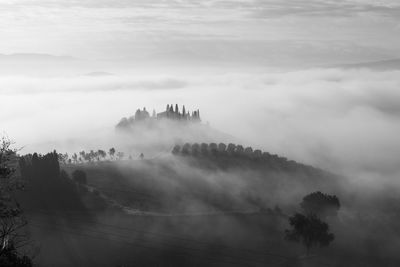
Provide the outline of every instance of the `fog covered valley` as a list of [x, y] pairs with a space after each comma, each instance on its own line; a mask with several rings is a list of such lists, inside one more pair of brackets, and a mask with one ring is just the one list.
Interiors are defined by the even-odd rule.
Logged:
[[[389, 192], [374, 191], [368, 194], [352, 185], [346, 177], [303, 164], [269, 152], [232, 143], [208, 143], [207, 140], [232, 138], [202, 123], [199, 115], [181, 112], [168, 106], [165, 113], [149, 115], [146, 109], [138, 109], [133, 117], [121, 120], [115, 127], [116, 134], [128, 140], [142, 139], [141, 146], [127, 145], [124, 152], [114, 148], [62, 153], [56, 151], [43, 154], [18, 154], [17, 183], [22, 185], [15, 195], [19, 205], [17, 209], [24, 218], [23, 234], [14, 235], [15, 242], [24, 244], [22, 251], [31, 258], [35, 266], [274, 266], [373, 266], [384, 264], [395, 267], [400, 258], [387, 242], [397, 242], [396, 206], [387, 205], [393, 200]], [[289, 232], [293, 218], [301, 215], [314, 217], [327, 228], [318, 234], [318, 226], [308, 226], [314, 239], [308, 247], [303, 238], [311, 238], [306, 235], [291, 240]], [[182, 142], [183, 135], [188, 142]]]

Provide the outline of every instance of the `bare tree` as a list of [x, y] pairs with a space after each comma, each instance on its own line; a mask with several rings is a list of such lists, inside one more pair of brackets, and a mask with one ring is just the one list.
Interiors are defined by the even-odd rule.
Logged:
[[[22, 183], [16, 174], [18, 162], [17, 151], [11, 148], [11, 141], [3, 136], [0, 141], [0, 258], [7, 257], [7, 254], [12, 253], [16, 253], [16, 250], [27, 244], [28, 238], [22, 229], [27, 225], [27, 221], [23, 218], [20, 206], [16, 200], [14, 195], [15, 191], [23, 188]], [[27, 267], [31, 261], [26, 257], [23, 257], [28, 263]]]

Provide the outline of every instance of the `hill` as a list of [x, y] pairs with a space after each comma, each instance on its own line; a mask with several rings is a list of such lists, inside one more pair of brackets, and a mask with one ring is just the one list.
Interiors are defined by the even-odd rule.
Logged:
[[208, 124], [202, 123], [199, 110], [189, 111], [183, 106], [181, 112], [176, 104], [174, 109], [172, 104], [167, 106], [166, 110], [158, 113], [154, 110], [151, 115], [145, 108], [136, 110], [135, 114], [127, 118], [122, 118], [119, 123], [115, 126], [116, 132], [120, 135], [120, 139], [125, 141], [126, 144], [124, 148], [126, 152], [134, 154], [140, 152], [153, 155], [160, 153], [160, 151], [170, 151], [175, 144], [187, 142], [229, 142], [238, 141], [233, 137], [215, 129]]
[[[44, 210], [37, 208], [27, 214], [29, 230], [33, 239], [40, 243], [41, 254], [35, 261], [41, 266], [112, 266], [116, 265], [163, 266], [298, 266], [302, 264], [309, 266], [320, 266], [328, 263], [334, 266], [379, 266], [384, 263], [388, 266], [396, 266], [400, 259], [395, 251], [389, 248], [398, 238], [390, 229], [399, 229], [392, 223], [395, 209], [387, 204], [388, 196], [382, 195], [378, 197], [353, 191], [343, 178], [313, 167], [299, 163], [265, 152], [260, 154], [257, 150], [235, 148], [234, 152], [214, 150], [215, 146], [210, 144], [196, 155], [196, 144], [184, 145], [179, 150], [175, 148], [172, 153], [150, 159], [136, 160], [109, 160], [59, 165], [68, 174], [61, 179], [57, 177], [41, 179], [35, 181], [35, 194], [27, 193], [34, 199], [40, 194], [43, 201], [33, 207], [44, 204], [50, 207]], [[298, 257], [304, 253], [301, 246], [283, 240], [283, 233], [287, 226], [287, 217], [298, 209], [298, 204], [304, 195], [318, 190], [339, 196], [342, 206], [338, 218], [329, 221], [336, 237], [333, 245], [327, 249], [314, 251], [319, 255], [309, 258]], [[64, 180], [76, 170], [83, 170], [87, 176], [87, 185], [76, 185], [70, 180]], [[53, 155], [48, 156], [52, 172], [57, 172], [57, 164]], [[108, 206], [98, 210], [92, 203], [101, 200]], [[368, 203], [365, 207], [359, 205], [360, 198], [362, 203]]]
[[373, 61], [369, 62], [365, 62], [349, 64], [340, 65], [339, 67], [351, 69], [367, 68], [368, 69], [383, 71], [390, 70], [399, 70], [400, 68], [400, 59], [389, 59], [391, 60]]

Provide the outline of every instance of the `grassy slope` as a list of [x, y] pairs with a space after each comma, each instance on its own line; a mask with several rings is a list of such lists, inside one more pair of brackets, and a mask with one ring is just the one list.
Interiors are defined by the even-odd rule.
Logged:
[[[145, 211], [156, 211], [155, 215], [142, 215], [130, 216], [118, 210], [97, 211], [91, 221], [83, 220], [80, 212], [46, 213], [32, 215], [34, 223], [30, 227], [33, 233], [33, 239], [41, 242], [41, 256], [36, 260], [44, 266], [151, 266], [302, 266], [322, 266], [325, 262], [335, 266], [398, 266], [399, 258], [378, 230], [390, 235], [391, 231], [379, 228], [380, 224], [373, 220], [363, 223], [355, 216], [349, 216], [347, 205], [351, 198], [337, 182], [338, 177], [311, 168], [290, 168], [268, 165], [240, 159], [230, 159], [222, 158], [210, 160], [206, 158], [172, 157], [138, 161], [106, 162], [64, 166], [69, 172], [77, 168], [85, 170], [88, 175], [88, 182], [108, 197], [115, 199], [121, 204]], [[301, 246], [283, 241], [283, 232], [287, 225], [286, 216], [267, 209], [278, 204], [287, 215], [294, 211], [302, 196], [316, 190], [338, 194], [343, 203], [344, 214], [330, 223], [337, 238], [330, 248], [315, 250], [319, 256], [296, 261], [297, 256], [304, 254], [304, 250]], [[237, 213], [223, 213], [227, 211], [241, 211]], [[398, 241], [393, 237], [390, 242]], [[168, 213], [172, 216], [161, 216]], [[204, 215], [194, 215], [200, 212]]]

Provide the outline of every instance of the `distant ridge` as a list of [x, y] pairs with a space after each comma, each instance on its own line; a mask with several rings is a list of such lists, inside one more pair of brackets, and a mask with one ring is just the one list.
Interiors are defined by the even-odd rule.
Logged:
[[350, 69], [356, 69], [365, 68], [369, 69], [385, 71], [386, 70], [400, 70], [400, 59], [390, 59], [388, 60], [377, 61], [365, 62], [358, 63], [344, 64], [339, 66], [335, 66], [338, 67]]
[[12, 54], [0, 54], [0, 60], [3, 61], [30, 61], [35, 62], [42, 61], [40, 62], [60, 61], [70, 61], [77, 60], [77, 59], [71, 56], [58, 56], [49, 54], [35, 53], [16, 53]]
[[91, 72], [83, 74], [83, 76], [99, 77], [106, 76], [115, 76], [115, 74], [107, 72], [99, 71], [95, 72]]

